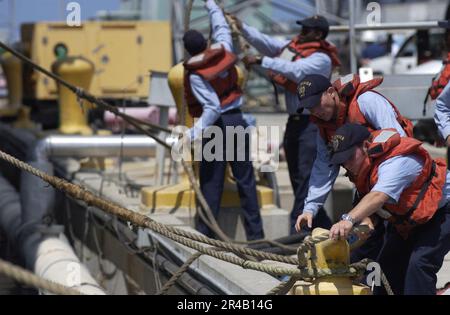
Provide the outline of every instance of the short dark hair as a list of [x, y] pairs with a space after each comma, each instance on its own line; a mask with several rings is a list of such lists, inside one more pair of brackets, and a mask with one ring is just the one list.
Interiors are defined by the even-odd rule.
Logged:
[[199, 31], [195, 30], [189, 30], [184, 34], [183, 38], [183, 42], [185, 48], [191, 56], [197, 55], [198, 54], [205, 50], [207, 46], [207, 41], [205, 38]]

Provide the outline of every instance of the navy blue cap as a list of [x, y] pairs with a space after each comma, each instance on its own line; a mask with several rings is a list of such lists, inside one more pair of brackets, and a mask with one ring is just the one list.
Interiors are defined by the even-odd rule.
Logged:
[[296, 23], [303, 26], [304, 27], [313, 28], [321, 30], [324, 34], [323, 38], [324, 38], [328, 35], [329, 29], [329, 24], [328, 20], [324, 17], [320, 15], [315, 15], [304, 19], [296, 21]]
[[357, 145], [362, 143], [370, 137], [370, 133], [367, 128], [361, 125], [357, 124], [351, 124], [349, 123], [344, 125], [337, 129], [335, 135], [333, 135], [328, 145], [329, 150], [331, 155], [331, 163], [337, 165], [342, 164], [348, 160], [352, 157], [356, 149]]
[[329, 79], [321, 75], [312, 74], [314, 75], [306, 75], [302, 81], [299, 84], [297, 88], [297, 95], [299, 99], [299, 112], [305, 108], [309, 109], [319, 104], [322, 94], [332, 85]]

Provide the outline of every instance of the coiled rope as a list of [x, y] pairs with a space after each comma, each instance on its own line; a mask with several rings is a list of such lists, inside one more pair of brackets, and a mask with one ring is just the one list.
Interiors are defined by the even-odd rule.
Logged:
[[[292, 268], [276, 265], [251, 261], [247, 260], [225, 253], [220, 252], [215, 248], [208, 248], [200, 245], [196, 241], [212, 244], [216, 244], [221, 249], [265, 259], [284, 262], [298, 264], [298, 262], [295, 258], [276, 255], [238, 246], [220, 241], [210, 239], [204, 236], [186, 231], [159, 223], [141, 214], [132, 211], [114, 203], [99, 197], [79, 186], [75, 184], [70, 183], [65, 180], [45, 173], [9, 155], [4, 152], [0, 151], [0, 158], [15, 166], [40, 178], [57, 189], [76, 199], [84, 201], [90, 206], [94, 206], [106, 212], [117, 216], [139, 227], [148, 228], [181, 244], [196, 250], [200, 253], [205, 254], [230, 263], [240, 266], [245, 269], [250, 269], [263, 272], [274, 275], [282, 275], [295, 276], [302, 279], [309, 279], [334, 275], [349, 276], [355, 276], [361, 273], [362, 268], [355, 268], [353, 265], [348, 268], [336, 269], [332, 270], [328, 269], [313, 270], [309, 268]], [[322, 234], [311, 238], [307, 240], [307, 246], [311, 246], [324, 240], [326, 235]], [[381, 278], [386, 287], [388, 293], [393, 291], [389, 289], [386, 277]]]
[[[0, 47], [6, 50], [24, 62], [28, 64], [34, 69], [43, 73], [64, 86], [77, 95], [78, 99], [84, 99], [98, 106], [102, 109], [113, 113], [118, 116], [144, 134], [148, 136], [167, 149], [171, 149], [171, 146], [156, 136], [152, 131], [157, 130], [162, 132], [171, 133], [175, 131], [157, 125], [142, 121], [119, 111], [118, 108], [111, 105], [102, 100], [95, 97], [81, 88], [75, 86], [69, 83], [55, 74], [41, 67], [25, 56], [7, 45], [0, 41]], [[191, 186], [194, 191], [207, 219], [203, 216], [206, 223], [211, 225], [213, 230], [222, 241], [229, 242], [235, 242], [223, 233], [216, 221], [208, 204], [197, 182], [191, 165], [182, 158], [181, 163], [185, 172], [188, 176], [189, 181]], [[255, 242], [238, 242], [242, 244], [268, 243], [283, 248], [283, 245], [270, 240], [259, 240]], [[150, 130], [143, 128], [143, 125], [150, 127]], [[192, 11], [192, 3], [190, 3], [191, 9], [187, 8]]]

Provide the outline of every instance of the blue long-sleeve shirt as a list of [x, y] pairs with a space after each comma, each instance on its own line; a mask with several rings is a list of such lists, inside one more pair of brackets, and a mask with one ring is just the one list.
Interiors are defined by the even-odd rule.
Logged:
[[[242, 33], [246, 40], [262, 54], [265, 56], [262, 60], [262, 67], [283, 75], [290, 80], [299, 83], [307, 74], [318, 74], [330, 78], [332, 73], [332, 63], [330, 57], [324, 53], [314, 53], [308, 57], [299, 59], [295, 61], [285, 60], [279, 57], [285, 47], [289, 44], [290, 40], [280, 40], [269, 36], [258, 31], [258, 30], [243, 23], [243, 28]], [[289, 114], [296, 114], [299, 103], [297, 95], [286, 90], [285, 94], [287, 110]]]
[[[382, 192], [389, 196], [389, 200], [388, 203], [393, 204], [397, 204], [403, 191], [409, 187], [416, 179], [422, 171], [424, 163], [422, 159], [415, 155], [400, 155], [387, 160], [380, 164], [377, 174], [378, 174], [378, 179], [371, 191], [374, 192]], [[445, 183], [443, 187], [443, 195], [438, 205], [438, 208], [445, 206], [448, 202], [450, 198], [450, 172], [447, 170]]]
[[450, 84], [447, 84], [437, 99], [435, 105], [435, 112], [434, 119], [440, 134], [445, 140], [450, 134]]
[[[330, 166], [331, 163], [326, 144], [322, 137], [318, 133], [317, 140], [317, 156], [310, 177], [308, 194], [303, 209], [304, 212], [309, 212], [315, 215], [319, 209], [324, 204], [329, 193], [339, 173], [339, 166]], [[377, 129], [395, 128], [399, 132], [402, 137], [407, 136], [397, 120], [395, 112], [389, 102], [382, 96], [376, 93], [368, 91], [359, 96], [357, 100], [361, 111], [370, 125]]]
[[[193, 95], [194, 95], [203, 108], [203, 113], [188, 132], [188, 136], [193, 140], [199, 137], [204, 129], [214, 124], [219, 117], [221, 113], [240, 107], [242, 103], [242, 96], [230, 104], [226, 108], [222, 108], [217, 94], [209, 83], [198, 75], [192, 73], [189, 78]], [[212, 32], [212, 38], [215, 43], [220, 43], [228, 51], [233, 52], [233, 43], [230, 29], [221, 9], [217, 5], [214, 0], [208, 0], [205, 5], [208, 11], [211, 22]], [[228, 76], [228, 72], [226, 71], [219, 75], [222, 77]]]

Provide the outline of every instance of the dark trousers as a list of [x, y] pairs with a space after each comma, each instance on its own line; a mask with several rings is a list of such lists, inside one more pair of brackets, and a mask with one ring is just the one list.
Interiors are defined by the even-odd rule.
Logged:
[[[290, 116], [286, 126], [283, 144], [291, 183], [293, 190], [295, 199], [290, 218], [290, 234], [296, 234], [295, 225], [297, 218], [303, 211], [304, 203], [308, 193], [310, 175], [316, 155], [316, 138], [318, 130], [315, 124], [311, 123], [308, 115], [300, 115], [296, 116]], [[320, 227], [328, 229], [331, 227], [331, 221], [328, 217], [323, 208], [321, 208], [318, 213], [313, 222], [313, 227]]]
[[[227, 163], [229, 163], [234, 177], [236, 181], [243, 211], [244, 223], [245, 232], [248, 240], [260, 239], [264, 238], [263, 226], [257, 198], [256, 184], [253, 167], [250, 157], [250, 135], [247, 133], [245, 143], [238, 142], [235, 135], [234, 148], [235, 155], [231, 161], [226, 160], [227, 143], [226, 127], [230, 126], [234, 127], [239, 126], [247, 127], [240, 110], [233, 110], [223, 115], [213, 124], [221, 128], [223, 135], [223, 155], [221, 161], [215, 159], [211, 161], [207, 161], [203, 158], [200, 164], [200, 184], [202, 192], [215, 217], [218, 217], [223, 190], [225, 170]], [[205, 225], [203, 221], [197, 218], [197, 229], [204, 234], [210, 237], [214, 237], [213, 232]], [[244, 161], [239, 161], [237, 153], [242, 151], [246, 152]], [[208, 142], [212, 139], [204, 139], [203, 144], [203, 149]]]
[[[424, 224], [414, 228], [408, 238], [405, 240], [396, 232], [393, 226], [389, 225], [387, 230], [385, 243], [380, 253], [378, 260], [381, 268], [385, 274], [395, 294], [414, 295], [435, 295], [437, 278], [436, 274], [442, 266], [444, 257], [450, 250], [450, 206], [449, 205], [438, 210], [431, 220]], [[384, 287], [377, 287], [374, 294], [385, 294]]]

